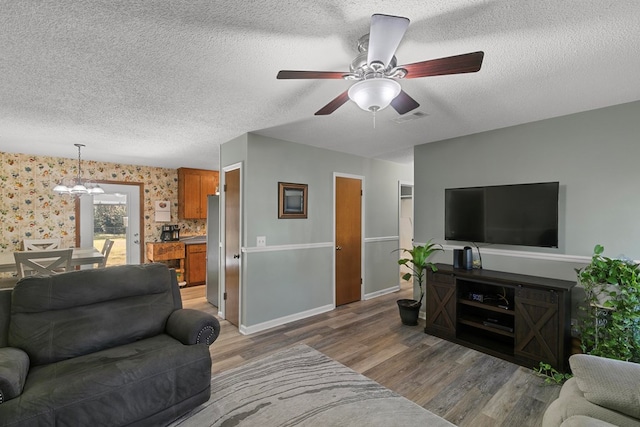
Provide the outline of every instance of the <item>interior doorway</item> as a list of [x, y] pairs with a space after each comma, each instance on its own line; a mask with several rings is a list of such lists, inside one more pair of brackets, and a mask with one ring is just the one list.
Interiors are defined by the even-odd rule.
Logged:
[[[413, 184], [399, 181], [399, 247], [409, 249], [413, 247], [413, 236], [414, 232], [413, 227]], [[406, 273], [412, 273], [408, 266], [403, 266], [400, 267], [400, 285], [412, 286], [412, 284], [401, 279], [402, 276]], [[404, 256], [401, 252], [400, 257]]]
[[224, 169], [224, 185], [223, 189], [224, 199], [224, 234], [225, 261], [224, 268], [224, 315], [225, 319], [235, 326], [239, 326], [240, 322], [240, 282], [241, 242], [240, 235], [241, 213], [241, 170], [239, 167]]
[[94, 247], [100, 251], [105, 239], [109, 238], [115, 242], [108, 258], [107, 266], [127, 264], [140, 264], [142, 259], [143, 244], [144, 238], [141, 226], [143, 222], [141, 216], [143, 195], [143, 183], [125, 183], [99, 182], [105, 194], [84, 195], [76, 200], [76, 229], [80, 231], [76, 235], [76, 246], [85, 248]]
[[335, 176], [335, 296], [335, 302], [336, 306], [362, 300], [362, 178], [356, 177]]

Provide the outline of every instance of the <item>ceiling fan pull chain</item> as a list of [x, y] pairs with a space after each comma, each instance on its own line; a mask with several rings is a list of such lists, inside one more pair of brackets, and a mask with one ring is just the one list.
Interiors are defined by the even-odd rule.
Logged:
[[376, 110], [373, 110], [373, 127], [375, 130], [376, 126]]

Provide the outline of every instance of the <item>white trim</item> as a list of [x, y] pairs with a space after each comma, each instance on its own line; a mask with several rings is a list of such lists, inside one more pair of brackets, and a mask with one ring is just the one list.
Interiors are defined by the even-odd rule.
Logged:
[[391, 241], [399, 241], [399, 236], [383, 236], [381, 237], [377, 237], [365, 238], [364, 241], [366, 243], [382, 242]]
[[247, 335], [259, 332], [279, 326], [292, 322], [334, 310], [336, 306], [330, 304], [309, 310], [275, 319], [255, 325], [247, 327], [243, 325], [240, 326], [239, 331], [242, 335]]
[[[561, 254], [537, 252], [525, 251], [519, 251], [504, 249], [500, 249], [484, 247], [480, 247], [481, 254], [486, 254], [504, 256], [522, 258], [535, 259], [553, 261], [577, 263], [589, 263], [591, 260], [591, 256], [585, 256]], [[460, 246], [450, 245], [442, 245], [445, 250], [460, 249]], [[425, 243], [419, 243], [422, 245]]]
[[298, 244], [276, 245], [261, 247], [242, 247], [241, 250], [244, 253], [276, 252], [277, 251], [300, 250], [306, 249], [327, 248], [333, 248], [334, 246], [332, 242], [320, 242], [322, 243]]
[[365, 177], [361, 175], [349, 174], [348, 173], [334, 172], [334, 178], [337, 177], [348, 178], [355, 179], [363, 181]]
[[226, 172], [237, 169], [242, 169], [242, 162], [238, 162], [227, 166], [223, 168], [223, 171]]
[[392, 287], [367, 294], [364, 295], [364, 300], [372, 299], [375, 298], [392, 293], [396, 292], [400, 290], [400, 286], [398, 285]]

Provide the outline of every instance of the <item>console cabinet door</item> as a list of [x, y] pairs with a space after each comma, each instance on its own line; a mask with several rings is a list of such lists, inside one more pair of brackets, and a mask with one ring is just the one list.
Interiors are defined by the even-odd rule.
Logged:
[[456, 333], [456, 292], [455, 277], [451, 274], [428, 271], [426, 283], [426, 321], [425, 332], [442, 337], [455, 337]]
[[557, 368], [561, 366], [560, 345], [559, 314], [558, 294], [554, 291], [533, 289], [522, 286], [517, 286], [515, 298], [515, 344], [514, 353], [517, 358], [532, 365], [531, 367], [537, 367], [539, 362], [548, 363]]

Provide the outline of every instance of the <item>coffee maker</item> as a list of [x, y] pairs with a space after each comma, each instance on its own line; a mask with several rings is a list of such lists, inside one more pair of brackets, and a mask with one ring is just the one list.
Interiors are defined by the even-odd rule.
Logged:
[[162, 228], [160, 239], [162, 242], [173, 241], [179, 241], [179, 227], [176, 223], [172, 225], [163, 225]]

